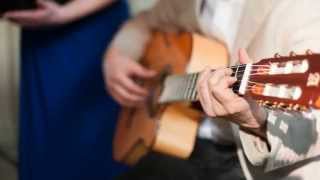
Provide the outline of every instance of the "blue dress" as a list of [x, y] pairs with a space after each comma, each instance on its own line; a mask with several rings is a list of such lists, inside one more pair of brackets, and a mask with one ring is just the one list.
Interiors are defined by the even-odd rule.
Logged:
[[109, 179], [120, 171], [122, 167], [112, 162], [112, 139], [118, 108], [116, 104], [106, 93], [102, 73], [102, 57], [108, 44], [119, 27], [128, 17], [128, 9], [126, 1], [118, 1], [108, 8], [74, 23], [61, 27], [50, 28], [38, 30], [23, 30], [22, 37], [21, 86], [20, 121], [20, 144], [19, 148], [20, 158], [20, 180], [105, 180]]

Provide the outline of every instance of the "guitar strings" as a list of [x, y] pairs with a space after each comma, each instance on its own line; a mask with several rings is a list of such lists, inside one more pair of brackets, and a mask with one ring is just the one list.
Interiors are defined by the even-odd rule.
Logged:
[[[183, 80], [191, 82], [191, 88], [186, 88], [180, 89], [183, 90], [179, 92], [185, 92], [182, 94], [184, 94], [189, 91], [191, 91], [192, 92], [187, 94], [193, 94], [192, 90], [193, 91], [195, 90], [199, 73], [195, 73], [193, 74], [189, 74], [186, 79]], [[270, 69], [270, 65], [250, 65], [255, 69], [252, 69], [249, 75], [251, 76], [258, 75], [264, 75], [268, 73]], [[241, 82], [243, 77], [243, 74], [237, 74], [240, 73], [245, 72], [245, 70], [238, 70], [239, 68], [248, 66], [245, 64], [241, 65], [240, 65], [228, 67], [229, 68], [237, 68], [236, 74], [237, 81], [233, 87], [233, 88], [237, 88]], [[249, 85], [249, 86], [246, 87], [248, 91], [249, 90], [254, 86]], [[259, 83], [249, 81], [248, 83], [255, 84], [259, 84]], [[260, 83], [261, 84], [263, 85], [264, 84]]]
[[[262, 65], [256, 64], [251, 64], [252, 67], [262, 67], [262, 66], [266, 67], [270, 67], [271, 65], [270, 64], [268, 65], [260, 64]], [[242, 64], [240, 65], [236, 65], [228, 67], [225, 68], [231, 68], [244, 67], [248, 65], [249, 64]]]
[[[262, 71], [264, 71], [269, 72], [267, 71], [271, 69], [269, 68], [255, 68], [257, 69], [253, 69], [251, 70], [251, 74], [248, 75], [252, 75], [253, 74], [252, 72], [257, 71], [257, 72]], [[193, 78], [193, 76], [197, 76], [201, 73], [193, 73], [195, 74], [191, 74], [187, 75], [187, 79], [189, 78]], [[251, 65], [254, 67], [270, 67], [270, 65]], [[243, 65], [235, 66], [227, 67], [231, 69], [234, 67], [244, 67], [247, 65], [245, 64]], [[245, 70], [240, 70], [233, 73], [238, 73], [236, 74], [240, 73], [245, 72]], [[255, 73], [254, 75], [256, 75]]]

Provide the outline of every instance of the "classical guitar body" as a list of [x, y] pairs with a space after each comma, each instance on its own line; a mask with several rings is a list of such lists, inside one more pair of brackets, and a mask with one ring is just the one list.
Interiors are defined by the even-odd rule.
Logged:
[[[156, 32], [147, 47], [144, 56], [141, 60], [141, 64], [158, 72], [158, 76], [152, 80], [142, 84], [150, 90], [150, 96], [142, 108], [123, 109], [120, 115], [118, 127], [114, 141], [114, 159], [129, 164], [134, 164], [150, 151], [154, 151], [181, 158], [188, 158], [194, 147], [198, 126], [202, 113], [189, 103], [198, 101], [196, 86], [200, 73], [206, 66], [210, 66], [213, 72], [216, 67], [226, 67], [228, 58], [227, 52], [223, 45], [215, 41], [209, 40], [197, 35], [187, 33], [171, 34]], [[233, 72], [231, 76], [236, 77], [237, 81], [231, 87], [233, 92], [241, 96], [249, 96], [261, 106], [272, 109], [300, 112], [303, 116], [312, 117], [312, 109], [320, 109], [320, 55], [309, 50], [304, 54], [297, 54], [292, 52], [287, 56], [281, 56], [277, 54], [272, 58], [261, 59], [255, 63], [243, 64], [229, 67]]]
[[115, 160], [125, 163], [129, 165], [133, 165], [149, 152], [154, 151], [181, 158], [188, 158], [193, 149], [197, 133], [199, 121], [201, 121], [202, 113], [192, 107], [190, 103], [170, 103], [162, 104], [157, 102], [162, 89], [164, 76], [175, 74], [183, 74], [201, 71], [207, 66], [214, 68], [227, 65], [228, 54], [224, 46], [216, 41], [208, 40], [198, 35], [187, 33], [172, 34], [168, 33], [155, 32], [146, 49], [144, 56], [140, 61], [144, 66], [157, 71], [159, 76], [153, 80], [143, 83], [150, 91], [150, 98], [142, 107], [132, 108], [123, 108], [120, 114], [114, 140], [114, 147], [113, 154]]

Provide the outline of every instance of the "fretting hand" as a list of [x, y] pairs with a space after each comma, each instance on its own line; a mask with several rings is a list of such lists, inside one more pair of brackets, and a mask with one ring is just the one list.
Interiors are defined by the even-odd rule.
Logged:
[[[248, 97], [243, 98], [236, 94], [232, 91], [231, 86], [238, 80], [234, 77], [231, 78], [232, 70], [227, 68], [220, 68], [212, 72], [210, 69], [206, 69], [201, 75], [198, 82], [198, 88], [199, 98], [202, 106], [207, 115], [213, 117], [222, 117], [235, 123], [239, 125], [242, 129], [248, 130], [261, 136], [265, 138], [265, 126], [266, 112], [253, 101]], [[245, 64], [250, 62], [249, 58], [245, 50], [240, 50], [239, 55], [240, 63]]]

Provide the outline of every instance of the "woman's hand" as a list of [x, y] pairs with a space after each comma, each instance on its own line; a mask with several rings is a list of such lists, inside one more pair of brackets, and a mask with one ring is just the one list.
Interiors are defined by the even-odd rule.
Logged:
[[37, 27], [46, 26], [59, 25], [67, 23], [67, 19], [65, 17], [65, 13], [63, 10], [62, 6], [61, 6], [53, 1], [39, 0], [37, 2], [38, 6], [36, 9], [32, 10], [25, 10], [11, 11], [4, 14], [3, 17], [13, 22], [25, 27]]
[[[241, 97], [234, 93], [230, 87], [238, 80], [234, 77], [231, 78], [232, 70], [227, 68], [221, 68], [214, 71], [210, 71], [210, 69], [206, 69], [201, 75], [198, 82], [198, 88], [199, 98], [201, 103], [204, 110], [209, 116], [214, 117], [222, 117], [233, 122], [237, 124], [242, 128], [248, 130], [261, 136], [265, 138], [265, 125], [266, 113], [263, 108], [259, 107], [256, 103], [249, 98], [245, 98]], [[240, 62], [243, 63], [248, 63], [249, 59], [247, 54], [244, 50], [240, 50], [239, 54]]]

